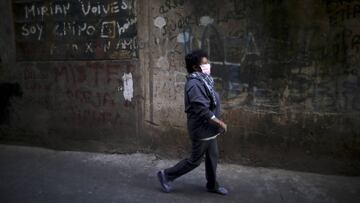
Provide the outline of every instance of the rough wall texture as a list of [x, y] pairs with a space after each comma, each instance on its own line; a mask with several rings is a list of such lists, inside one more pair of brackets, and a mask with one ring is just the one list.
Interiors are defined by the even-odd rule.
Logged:
[[129, 0], [123, 1], [104, 1], [100, 4], [95, 1], [30, 1], [1, 1], [1, 18], [10, 20], [1, 22], [1, 46], [2, 72], [0, 85], [1, 89], [1, 140], [5, 142], [13, 142], [27, 144], [34, 144], [53, 148], [79, 150], [116, 151], [125, 152], [136, 148], [135, 143], [137, 139], [139, 124], [142, 120], [140, 105], [142, 96], [141, 67], [138, 57], [139, 52], [135, 49], [137, 25], [136, 1]]
[[[168, 156], [185, 156], [189, 148], [183, 100], [183, 88], [185, 80], [184, 55], [194, 49], [201, 48], [208, 51], [212, 65], [212, 73], [215, 78], [217, 91], [222, 95], [222, 117], [228, 124], [229, 132], [219, 138], [221, 158], [226, 161], [244, 164], [287, 168], [328, 173], [360, 174], [360, 138], [360, 72], [360, 1], [320, 0], [313, 1], [277, 0], [230, 0], [226, 1], [212, 0], [153, 0], [149, 1], [139, 0], [134, 2], [136, 20], [135, 27], [124, 39], [131, 37], [134, 41], [118, 53], [119, 49], [98, 45], [94, 46], [119, 54], [87, 56], [77, 60], [81, 55], [72, 54], [67, 61], [20, 61], [16, 54], [22, 41], [15, 27], [23, 25], [15, 20], [17, 15], [8, 21], [1, 21], [1, 64], [0, 68], [2, 93], [1, 142], [36, 144], [48, 147], [64, 149], [116, 152], [128, 152], [136, 150], [159, 153]], [[14, 15], [11, 1], [0, 2], [2, 20]], [[127, 90], [130, 74], [133, 91], [131, 102]], [[102, 43], [112, 33], [108, 31], [106, 36], [101, 35], [94, 41]], [[109, 41], [124, 40], [120, 32]], [[124, 1], [113, 1], [121, 6]], [[103, 19], [102, 15], [90, 18]], [[106, 22], [113, 20], [105, 17]]]

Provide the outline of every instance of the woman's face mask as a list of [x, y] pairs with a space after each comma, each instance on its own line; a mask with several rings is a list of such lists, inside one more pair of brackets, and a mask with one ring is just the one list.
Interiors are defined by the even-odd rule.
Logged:
[[211, 67], [209, 63], [205, 64], [201, 64], [200, 67], [203, 73], [210, 75], [211, 71]]

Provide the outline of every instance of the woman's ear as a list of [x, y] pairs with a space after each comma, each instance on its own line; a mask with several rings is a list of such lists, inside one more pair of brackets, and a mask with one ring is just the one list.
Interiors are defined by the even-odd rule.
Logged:
[[200, 68], [195, 65], [193, 65], [192, 68], [196, 71], [202, 70]]

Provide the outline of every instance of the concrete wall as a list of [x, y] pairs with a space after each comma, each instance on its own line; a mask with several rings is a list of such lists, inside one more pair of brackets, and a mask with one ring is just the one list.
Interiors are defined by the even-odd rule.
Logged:
[[[22, 62], [16, 61], [13, 21], [1, 21], [1, 83], [19, 84], [22, 94], [14, 90], [4, 108], [9, 112], [1, 127], [1, 142], [43, 145], [50, 148], [115, 152], [130, 152], [134, 151], [155, 152], [163, 156], [185, 157], [189, 150], [183, 99], [183, 88], [185, 80], [184, 55], [194, 49], [202, 48], [208, 51], [212, 65], [212, 72], [216, 82], [216, 87], [222, 98], [222, 116], [227, 124], [230, 132], [219, 138], [221, 159], [228, 162], [261, 166], [277, 167], [326, 173], [359, 174], [360, 140], [359, 132], [360, 94], [359, 66], [360, 58], [360, 1], [319, 0], [313, 1], [273, 0], [269, 1], [253, 0], [206, 1], [172, 0], [137, 0], [136, 4], [137, 18], [137, 43], [138, 58], [125, 61], [121, 59], [93, 61], [70, 61]], [[126, 73], [133, 73], [134, 96], [131, 102], [126, 100], [122, 94], [124, 90], [122, 77]], [[4, 19], [12, 16], [11, 1], [1, 2], [1, 14]]]
[[[2, 62], [1, 75], [2, 112], [1, 119], [1, 141], [6, 142], [32, 144], [59, 149], [110, 151], [128, 152], [128, 150], [137, 148], [136, 142], [142, 120], [143, 82], [142, 83], [143, 65], [138, 58], [124, 58], [124, 54], [112, 52], [110, 57], [103, 57], [107, 60], [97, 60], [83, 59], [81, 55], [65, 60], [54, 60], [48, 56], [52, 51], [36, 48], [45, 44], [67, 45], [69, 38], [61, 42], [51, 39], [52, 33], [43, 33], [43, 38], [33, 39], [34, 45], [26, 45], [28, 49], [23, 49], [21, 42], [29, 42], [25, 37], [28, 32], [22, 29], [18, 34], [15, 25], [23, 25], [22, 21], [14, 21], [19, 16], [12, 13], [17, 7], [21, 12], [26, 5], [9, 1], [1, 1], [1, 17], [8, 21], [1, 21], [1, 58]], [[38, 56], [35, 60], [23, 60], [24, 56], [18, 59], [17, 52], [24, 51], [23, 55]], [[87, 42], [87, 37], [83, 32], [81, 36], [86, 41], [75, 41], [70, 43], [79, 42], [79, 47]], [[91, 47], [97, 52], [93, 55], [101, 57], [102, 50], [97, 47]], [[52, 27], [51, 19], [45, 19], [44, 27]], [[52, 5], [47, 1], [41, 1], [40, 5]], [[67, 55], [59, 53], [70, 51], [58, 49], [58, 55]], [[32, 3], [27, 6], [32, 8], [36, 1], [27, 1]], [[31, 17], [27, 26], [34, 25]], [[37, 51], [42, 52], [38, 54], [30, 53]], [[95, 19], [101, 21], [103, 17], [99, 17]], [[142, 31], [141, 26], [138, 31]]]

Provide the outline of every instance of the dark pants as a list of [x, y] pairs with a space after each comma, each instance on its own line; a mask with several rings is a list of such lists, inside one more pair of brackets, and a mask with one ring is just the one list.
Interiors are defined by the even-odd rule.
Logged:
[[216, 170], [218, 158], [218, 153], [217, 138], [208, 141], [194, 140], [192, 142], [192, 146], [191, 157], [182, 160], [172, 167], [164, 170], [166, 176], [168, 180], [172, 181], [181, 176], [189, 172], [197, 167], [201, 164], [203, 157], [205, 153], [205, 164], [207, 184], [206, 187], [209, 189], [217, 189], [219, 186], [216, 180]]

